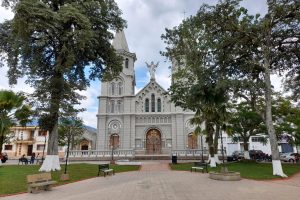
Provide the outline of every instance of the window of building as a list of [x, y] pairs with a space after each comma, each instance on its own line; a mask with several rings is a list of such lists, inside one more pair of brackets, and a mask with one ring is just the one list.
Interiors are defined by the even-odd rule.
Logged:
[[171, 148], [172, 146], [172, 139], [167, 139], [166, 142], [166, 146], [167, 148]]
[[127, 57], [125, 60], [125, 68], [128, 68], [129, 66], [129, 59]]
[[123, 87], [122, 89], [122, 83], [120, 81], [118, 84], [118, 88], [119, 92], [118, 90], [120, 96], [121, 94], [122, 96], [122, 91]]
[[38, 132], [38, 136], [46, 136], [47, 135], [47, 131], [41, 130], [39, 131]]
[[37, 147], [37, 151], [43, 151], [45, 146], [46, 145], [40, 144], [38, 144]]
[[12, 145], [5, 145], [4, 148], [4, 150], [12, 150]]
[[145, 101], [145, 112], [149, 112], [149, 100], [148, 97]]
[[263, 142], [264, 140], [264, 138], [262, 137], [252, 137], [252, 142]]
[[115, 95], [115, 83], [111, 83], [111, 87], [112, 95]]
[[121, 113], [122, 109], [121, 111], [121, 102], [122, 104], [121, 100], [118, 100], [117, 103], [117, 112], [120, 113]]
[[160, 97], [157, 101], [157, 112], [161, 112], [161, 100]]
[[151, 112], [155, 112], [155, 96], [153, 93], [151, 96]]
[[136, 148], [142, 148], [142, 140], [140, 139], [136, 139], [135, 142], [136, 146], [135, 144]]
[[111, 100], [111, 113], [114, 113], [115, 109], [115, 101], [113, 100]]

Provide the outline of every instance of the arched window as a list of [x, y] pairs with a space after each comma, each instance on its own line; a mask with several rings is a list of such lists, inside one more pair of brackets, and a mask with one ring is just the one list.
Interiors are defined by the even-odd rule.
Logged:
[[157, 112], [161, 112], [161, 100], [160, 97], [157, 101]]
[[155, 96], [153, 93], [151, 96], [151, 112], [155, 112]]
[[111, 83], [111, 87], [112, 95], [115, 95], [115, 83], [113, 83], [115, 82]]
[[129, 66], [129, 59], [127, 57], [125, 60], [125, 68], [128, 68]]
[[145, 112], [149, 112], [149, 100], [148, 97], [145, 101]]
[[111, 113], [114, 113], [115, 109], [115, 101], [113, 100], [111, 100]]
[[121, 100], [118, 100], [117, 103], [117, 112], [120, 113], [121, 113]]
[[118, 85], [118, 90], [120, 91], [118, 91], [120, 96], [121, 94], [122, 96], [122, 82], [119, 82]]

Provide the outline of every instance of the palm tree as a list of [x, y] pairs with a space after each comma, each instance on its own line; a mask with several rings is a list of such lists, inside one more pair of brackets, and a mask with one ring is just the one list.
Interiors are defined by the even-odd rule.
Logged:
[[31, 121], [30, 117], [33, 113], [31, 110], [30, 106], [25, 103], [26, 98], [23, 94], [19, 93], [17, 93], [17, 94], [12, 91], [6, 90], [0, 90], [0, 155], [2, 152], [2, 147], [4, 143], [8, 142], [10, 130], [11, 127], [19, 124], [20, 125], [24, 126]]
[[[216, 167], [216, 162], [218, 162], [218, 157], [215, 157], [215, 154], [217, 154], [218, 149], [218, 140], [220, 133], [220, 131], [224, 129], [224, 131], [226, 131], [228, 126], [227, 127], [225, 122], [226, 122], [228, 118], [228, 114], [226, 105], [224, 103], [220, 104], [217, 104], [210, 101], [210, 103], [204, 104], [203, 104], [197, 109], [195, 114], [193, 118], [191, 120], [191, 124], [197, 125], [196, 126], [196, 128], [194, 132], [196, 135], [202, 134], [206, 134], [209, 148], [210, 162], [210, 166], [212, 167]], [[202, 131], [201, 124], [205, 123], [204, 124], [204, 128]]]

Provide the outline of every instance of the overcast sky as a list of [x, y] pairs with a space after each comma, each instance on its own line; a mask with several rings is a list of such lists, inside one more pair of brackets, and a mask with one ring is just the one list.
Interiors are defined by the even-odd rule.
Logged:
[[[160, 37], [165, 32], [165, 28], [171, 28], [180, 24], [183, 18], [195, 14], [200, 6], [204, 3], [215, 4], [218, 0], [116, 0], [123, 13], [123, 17], [127, 22], [127, 29], [125, 29], [125, 33], [130, 52], [137, 54], [137, 61], [135, 62], [136, 80], [136, 92], [148, 83], [150, 76], [146, 66], [145, 62], [160, 62], [159, 66], [156, 73], [156, 81], [166, 89], [170, 86], [170, 73], [168, 68], [170, 64], [167, 60], [158, 53], [164, 50], [164, 44]], [[100, 94], [100, 82], [93, 82], [88, 90], [82, 93], [87, 96], [86, 100], [82, 101], [82, 106], [88, 110], [80, 114], [86, 124], [96, 128], [97, 124], [97, 120], [96, 115], [98, 107], [98, 100], [97, 98]], [[267, 11], [266, 0], [246, 0], [241, 4], [248, 9], [251, 14], [259, 13], [263, 15]], [[8, 82], [6, 76], [7, 68], [5, 67], [0, 68], [0, 89], [9, 89]], [[28, 86], [27, 87], [21, 79], [18, 84], [11, 89], [18, 91], [32, 92], [34, 90]], [[0, 23], [5, 19], [11, 19], [14, 15], [0, 6]], [[280, 82], [275, 82], [279, 79], [272, 79], [275, 86], [279, 88]]]

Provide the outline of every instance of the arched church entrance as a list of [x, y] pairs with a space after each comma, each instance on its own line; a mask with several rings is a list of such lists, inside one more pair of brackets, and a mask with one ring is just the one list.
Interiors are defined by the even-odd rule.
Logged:
[[119, 146], [119, 135], [117, 134], [112, 134], [110, 137], [110, 147], [109, 145], [110, 148], [117, 149]]
[[146, 134], [146, 152], [149, 154], [159, 154], [161, 153], [162, 145], [161, 138], [161, 134], [159, 130], [155, 129], [150, 129]]
[[81, 141], [80, 146], [81, 150], [88, 150], [89, 146], [89, 142], [88, 141], [84, 139], [84, 140]]
[[196, 135], [192, 133], [188, 134], [188, 148], [191, 149], [197, 149], [198, 147], [198, 139], [197, 135]]

